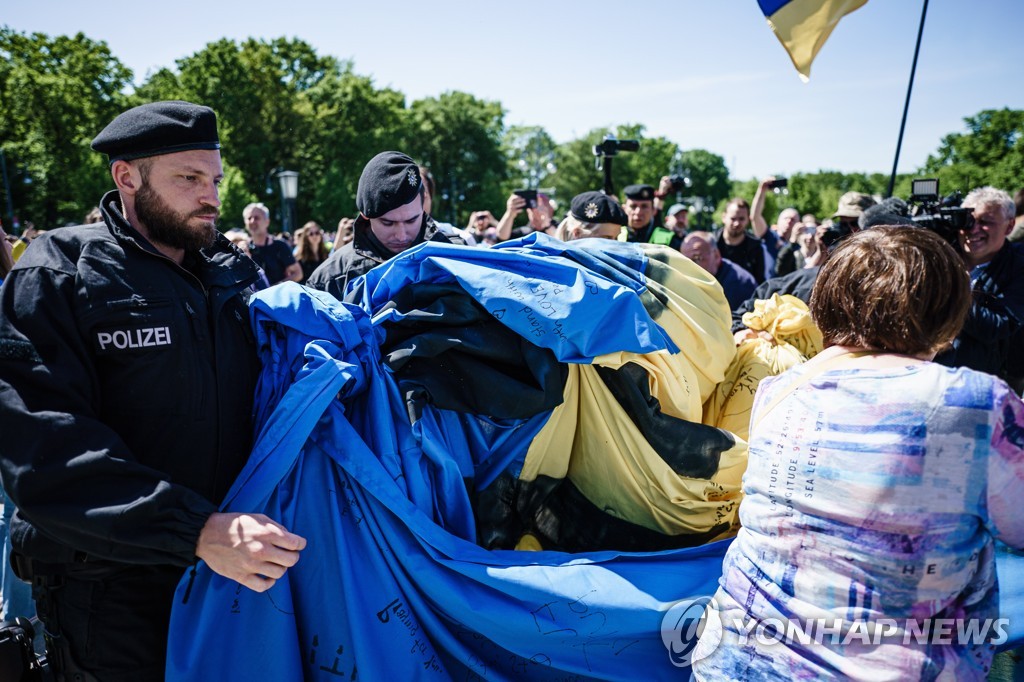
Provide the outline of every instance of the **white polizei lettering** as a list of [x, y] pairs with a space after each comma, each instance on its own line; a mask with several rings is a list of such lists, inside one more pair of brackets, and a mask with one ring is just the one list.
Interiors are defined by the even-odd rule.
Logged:
[[106, 350], [110, 345], [119, 350], [171, 345], [170, 327], [163, 327], [145, 328], [130, 330], [116, 330], [112, 332], [97, 332], [97, 340], [101, 350]]

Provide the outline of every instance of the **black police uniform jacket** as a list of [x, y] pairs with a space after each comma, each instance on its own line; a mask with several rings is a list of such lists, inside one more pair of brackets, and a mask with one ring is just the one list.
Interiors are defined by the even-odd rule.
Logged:
[[[398, 255], [384, 247], [372, 234], [368, 220], [360, 215], [356, 220], [353, 230], [354, 236], [351, 242], [335, 250], [331, 254], [313, 273], [305, 283], [309, 287], [327, 292], [339, 300], [343, 300], [349, 283], [378, 265]], [[430, 215], [425, 214], [419, 235], [412, 245], [414, 246], [425, 241], [463, 244], [463, 239], [444, 234]]]
[[248, 458], [251, 445], [251, 413], [258, 363], [246, 308], [247, 287], [258, 278], [257, 268], [222, 236], [208, 249], [187, 256], [185, 269], [160, 253], [121, 216], [116, 190], [102, 198], [103, 223], [56, 229], [33, 241], [0, 290], [0, 466], [4, 488], [18, 509], [10, 530], [15, 550], [38, 562], [53, 564], [96, 559], [123, 563], [186, 566], [192, 563], [200, 531]]
[[746, 328], [742, 320], [743, 314], [754, 311], [757, 300], [769, 300], [774, 294], [795, 296], [805, 303], [809, 304], [812, 291], [820, 270], [820, 265], [808, 268], [801, 268], [793, 272], [768, 279], [757, 287], [751, 296], [739, 306], [732, 311], [732, 328], [733, 334]]

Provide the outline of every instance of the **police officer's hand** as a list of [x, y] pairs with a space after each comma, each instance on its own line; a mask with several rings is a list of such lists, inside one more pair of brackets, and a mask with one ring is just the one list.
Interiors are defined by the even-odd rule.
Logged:
[[263, 514], [214, 513], [208, 519], [201, 532], [195, 555], [207, 563], [213, 571], [258, 592], [267, 591], [299, 558], [299, 552], [306, 547], [306, 539], [290, 532], [282, 526]]

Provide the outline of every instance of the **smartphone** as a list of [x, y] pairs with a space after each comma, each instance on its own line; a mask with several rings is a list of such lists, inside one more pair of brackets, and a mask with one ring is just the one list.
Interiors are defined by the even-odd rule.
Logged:
[[526, 200], [526, 208], [536, 208], [537, 204], [537, 190], [533, 189], [525, 189], [521, 190], [514, 190], [514, 194], [521, 197]]
[[770, 183], [769, 188], [774, 189], [780, 189], [788, 187], [788, 179], [784, 178], [778, 178]]

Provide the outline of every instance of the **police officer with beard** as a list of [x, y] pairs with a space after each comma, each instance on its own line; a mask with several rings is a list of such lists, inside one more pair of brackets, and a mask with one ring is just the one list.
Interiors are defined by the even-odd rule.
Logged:
[[340, 300], [344, 298], [351, 283], [374, 267], [390, 259], [413, 246], [428, 240], [446, 243], [464, 243], [461, 239], [444, 233], [424, 209], [424, 190], [420, 169], [410, 157], [398, 151], [386, 151], [377, 155], [367, 163], [358, 181], [356, 203], [359, 213], [354, 225], [354, 237], [351, 242], [336, 250], [312, 274], [306, 284], [310, 287], [328, 292]]
[[186, 102], [156, 102], [131, 109], [114, 119], [93, 141], [93, 149], [108, 155], [115, 188], [100, 201], [104, 222], [49, 231], [28, 250], [0, 289], [0, 469], [3, 485], [17, 509], [11, 528], [14, 567], [20, 578], [31, 581], [56, 680], [163, 680], [169, 619], [174, 591], [186, 568], [203, 559], [212, 570], [258, 592], [268, 589], [297, 559], [306, 541], [262, 514], [218, 513], [218, 506], [247, 459], [251, 445], [251, 411], [258, 366], [245, 300], [259, 273], [215, 228], [220, 205], [217, 187], [223, 177], [215, 115], [211, 109]]

